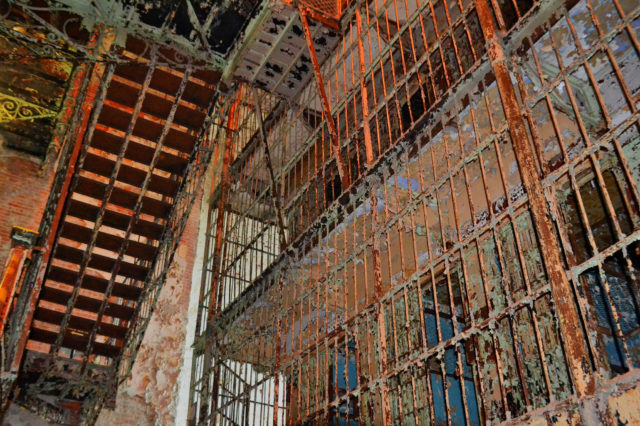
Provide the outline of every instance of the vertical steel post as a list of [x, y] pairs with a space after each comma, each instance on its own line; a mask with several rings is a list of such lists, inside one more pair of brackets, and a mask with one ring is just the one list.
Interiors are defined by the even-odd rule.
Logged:
[[573, 291], [563, 268], [563, 262], [545, 198], [540, 176], [536, 167], [535, 156], [526, 133], [525, 124], [507, 66], [506, 54], [494, 23], [491, 8], [487, 0], [474, 0], [482, 29], [487, 45], [489, 57], [502, 101], [523, 183], [529, 199], [529, 203], [535, 226], [541, 241], [541, 252], [548, 272], [560, 327], [565, 343], [565, 349], [575, 388], [579, 397], [594, 392], [595, 381], [591, 373], [588, 350], [580, 325], [580, 317], [575, 305]]

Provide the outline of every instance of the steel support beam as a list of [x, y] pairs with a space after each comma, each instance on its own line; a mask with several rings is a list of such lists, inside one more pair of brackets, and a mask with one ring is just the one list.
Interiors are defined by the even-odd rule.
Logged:
[[515, 154], [520, 170], [522, 181], [529, 198], [529, 203], [536, 229], [541, 241], [540, 248], [551, 286], [560, 328], [565, 341], [565, 348], [575, 389], [579, 397], [593, 393], [596, 385], [590, 366], [589, 355], [585, 337], [582, 332], [579, 312], [577, 311], [572, 288], [564, 270], [562, 257], [551, 220], [551, 215], [545, 198], [540, 175], [536, 166], [535, 154], [529, 142], [524, 121], [507, 64], [507, 55], [497, 29], [494, 24], [492, 10], [487, 0], [474, 0], [486, 43], [489, 56], [508, 123]]

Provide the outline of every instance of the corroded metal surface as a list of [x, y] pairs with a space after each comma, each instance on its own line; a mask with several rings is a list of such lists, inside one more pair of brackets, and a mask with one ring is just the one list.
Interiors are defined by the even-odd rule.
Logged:
[[[194, 424], [336, 424], [480, 424], [506, 421], [575, 396], [588, 398], [616, 375], [636, 373], [640, 361], [637, 239], [640, 214], [638, 207], [638, 101], [640, 70], [637, 22], [640, 11], [636, 2], [615, 1], [527, 2], [449, 1], [401, 2], [359, 2], [342, 19], [342, 38], [326, 61], [314, 66], [321, 89], [310, 82], [264, 128], [273, 166], [269, 173], [256, 140], [255, 107], [247, 106], [235, 135], [239, 148], [230, 170], [238, 195], [221, 212], [222, 204], [211, 210], [212, 217], [225, 216], [225, 226], [212, 229], [210, 237], [223, 240], [222, 269], [205, 259], [202, 305], [218, 304], [218, 315], [196, 334], [215, 334], [216, 359], [202, 363], [202, 348], [195, 348], [190, 421]], [[288, 247], [279, 245], [272, 197], [281, 197]], [[216, 372], [217, 392], [202, 392], [207, 370]], [[214, 400], [216, 410], [197, 410]], [[305, 37], [313, 52], [315, 38]], [[266, 92], [257, 102], [271, 102]]]

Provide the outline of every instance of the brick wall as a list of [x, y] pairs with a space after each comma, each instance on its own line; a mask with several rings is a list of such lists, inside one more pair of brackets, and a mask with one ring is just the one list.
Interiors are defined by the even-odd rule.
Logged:
[[15, 225], [37, 231], [45, 208], [55, 169], [52, 161], [42, 170], [42, 160], [6, 147], [4, 140], [0, 136], [0, 270], [3, 269], [10, 246], [10, 237], [11, 227]]

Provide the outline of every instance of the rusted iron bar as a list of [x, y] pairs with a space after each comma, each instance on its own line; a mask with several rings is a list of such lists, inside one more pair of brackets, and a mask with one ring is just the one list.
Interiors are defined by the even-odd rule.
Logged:
[[305, 9], [301, 5], [298, 8], [307, 44], [320, 97], [325, 119], [329, 128], [331, 136], [331, 143], [335, 156], [339, 174], [342, 184], [342, 188], [345, 189], [349, 186], [348, 177], [342, 157], [340, 143], [335, 122], [331, 111], [331, 107], [325, 89], [324, 82], [317, 57], [314, 44], [309, 27]]
[[529, 202], [536, 229], [540, 237], [542, 255], [548, 272], [561, 330], [565, 340], [565, 347], [575, 389], [579, 396], [591, 394], [595, 387], [595, 382], [590, 366], [588, 348], [580, 326], [581, 322], [575, 304], [573, 291], [563, 268], [563, 262], [554, 230], [535, 160], [535, 155], [530, 145], [525, 128], [525, 124], [510, 76], [506, 54], [494, 23], [490, 6], [486, 0], [474, 0], [487, 45], [489, 56], [503, 104], [506, 118], [525, 189], [529, 197]]
[[286, 245], [285, 222], [282, 207], [281, 192], [277, 185], [277, 181], [275, 175], [271, 158], [270, 150], [268, 142], [268, 138], [264, 124], [260, 102], [256, 88], [252, 87], [255, 109], [255, 113], [258, 119], [259, 130], [264, 147], [267, 168], [270, 176], [271, 184], [271, 194], [277, 215], [279, 228], [281, 251]]
[[233, 158], [235, 130], [237, 123], [237, 110], [242, 100], [242, 90], [238, 89], [236, 96], [229, 110], [227, 126], [231, 131], [227, 132], [224, 149], [223, 164], [220, 177], [220, 192], [217, 212], [215, 238], [213, 250], [213, 273], [209, 301], [209, 309], [207, 313], [207, 328], [205, 344], [204, 364], [205, 372], [202, 379], [202, 403], [197, 417], [201, 419], [207, 417], [210, 402], [212, 404], [211, 411], [215, 413], [216, 409], [219, 377], [219, 366], [217, 362], [214, 366], [214, 374], [211, 392], [212, 397], [209, 399], [209, 377], [212, 361], [214, 359], [213, 348], [215, 338], [214, 333], [215, 320], [218, 310], [218, 287], [223, 239], [223, 231], [225, 212], [227, 205], [230, 181], [229, 170]]

